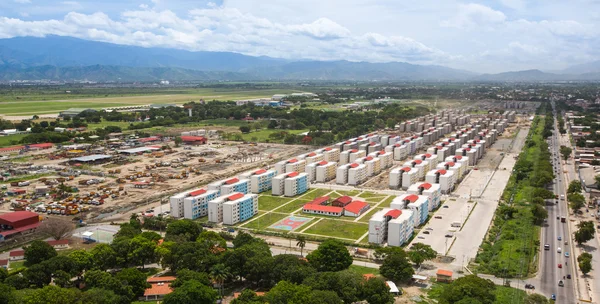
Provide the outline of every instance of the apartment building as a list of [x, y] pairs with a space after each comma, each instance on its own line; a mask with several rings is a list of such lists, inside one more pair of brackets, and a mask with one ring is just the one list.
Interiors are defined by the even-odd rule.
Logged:
[[355, 163], [351, 163], [349, 168], [348, 171], [348, 184], [351, 185], [357, 185], [362, 183], [366, 181], [368, 175], [367, 174], [367, 169], [366, 165], [362, 164]]
[[457, 148], [455, 155], [458, 156], [466, 157], [468, 160], [468, 165], [470, 166], [474, 166], [477, 164], [478, 156], [478, 152], [476, 149], [472, 148], [459, 148], [458, 150]]
[[305, 170], [306, 160], [300, 160], [296, 158], [295, 158], [287, 160], [281, 161], [275, 164], [275, 169], [277, 173], [277, 174], [281, 174], [295, 172], [304, 172]]
[[187, 191], [180, 193], [174, 195], [169, 198], [171, 214], [172, 217], [176, 218], [180, 218], [184, 216], [184, 199], [189, 196], [189, 193], [196, 190], [191, 190], [193, 191]]
[[426, 179], [425, 177], [426, 182], [434, 184], [439, 184], [441, 188], [441, 192], [444, 194], [450, 193], [453, 190], [456, 183], [456, 176], [454, 171], [447, 170], [443, 169], [435, 169], [430, 171], [426, 175]]
[[227, 180], [221, 185], [220, 190], [220, 195], [227, 195], [236, 192], [242, 193], [246, 194], [249, 193], [250, 187], [250, 181], [247, 179], [243, 179], [234, 178]]
[[340, 160], [340, 150], [336, 148], [327, 147], [323, 149], [324, 160], [328, 162], [339, 162]]
[[311, 152], [312, 153], [308, 153], [305, 158], [306, 165], [317, 162], [323, 161], [324, 159], [324, 155], [319, 153]]
[[336, 171], [336, 183], [339, 184], [343, 185], [348, 183], [348, 171], [350, 167], [351, 164], [344, 164], [340, 166], [339, 166]]
[[337, 164], [336, 162], [332, 162], [322, 161], [317, 164], [316, 169], [316, 182], [320, 182], [322, 183], [327, 182], [335, 178], [336, 178], [336, 174]]
[[208, 215], [208, 202], [214, 199], [219, 196], [219, 192], [215, 190], [198, 189], [189, 193], [189, 195], [184, 199], [183, 206], [183, 217], [187, 219], [196, 219]]
[[[396, 210], [401, 212], [400, 214], [388, 222], [388, 245], [398, 247], [403, 245], [409, 241], [413, 234], [414, 230], [415, 214], [413, 210], [403, 209], [405, 210]], [[394, 215], [398, 213], [396, 211]]]
[[418, 169], [409, 167], [398, 167], [400, 168], [395, 168], [390, 171], [390, 180], [389, 184], [390, 188], [395, 189], [400, 189], [398, 188], [407, 189], [411, 185], [417, 182], [419, 179]]
[[414, 211], [414, 227], [417, 227], [422, 224], [426, 221], [429, 213], [429, 201], [428, 197], [423, 195], [407, 194], [403, 194], [397, 197], [390, 203], [390, 208], [395, 209], [401, 210], [408, 209]]
[[272, 179], [276, 174], [276, 170], [270, 170], [260, 169], [254, 171], [248, 172], [240, 175], [241, 178], [250, 180], [250, 192], [255, 193], [261, 193], [272, 189]]
[[454, 162], [445, 162], [438, 164], [437, 169], [442, 169], [447, 170], [454, 171], [457, 181], [461, 179], [464, 175], [466, 173], [466, 169], [463, 167], [462, 163]]
[[413, 157], [414, 160], [420, 160], [425, 161], [429, 164], [429, 168], [431, 168], [435, 167], [438, 163], [437, 155], [435, 155], [428, 153], [424, 153], [426, 154], [419, 154]]
[[368, 156], [371, 157], [375, 158], [379, 158], [381, 162], [381, 169], [385, 169], [391, 167], [393, 164], [393, 154], [390, 152], [386, 152], [385, 150], [381, 150], [369, 154]]
[[308, 190], [309, 186], [308, 178], [308, 174], [304, 172], [302, 173], [294, 172], [276, 175], [272, 180], [272, 195], [283, 195], [289, 197], [304, 193]]
[[433, 184], [425, 182], [420, 182], [411, 185], [407, 190], [407, 194], [423, 195], [428, 197], [429, 201], [428, 208], [429, 206], [429, 212], [439, 207], [441, 200], [441, 186], [438, 184]]
[[413, 160], [405, 162], [403, 165], [405, 167], [409, 167], [414, 168], [418, 170], [418, 177], [420, 180], [424, 178], [425, 172], [427, 172], [429, 168], [429, 162], [424, 161], [417, 159], [418, 160]]
[[223, 224], [228, 225], [234, 225], [240, 222], [246, 221], [258, 213], [258, 194], [250, 194], [236, 193], [228, 196], [226, 201], [221, 204], [223, 220]]

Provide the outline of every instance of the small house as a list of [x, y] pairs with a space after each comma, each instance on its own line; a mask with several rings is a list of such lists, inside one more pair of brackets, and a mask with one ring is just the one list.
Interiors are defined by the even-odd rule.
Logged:
[[438, 269], [436, 276], [437, 282], [452, 282], [452, 280], [453, 272], [449, 270]]

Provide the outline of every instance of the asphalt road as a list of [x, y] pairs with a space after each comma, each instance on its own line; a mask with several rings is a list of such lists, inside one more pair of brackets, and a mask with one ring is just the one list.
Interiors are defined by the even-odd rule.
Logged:
[[[555, 118], [555, 123], [553, 135], [548, 141], [551, 154], [551, 159], [556, 177], [553, 183], [553, 192], [559, 196], [557, 204], [554, 199], [547, 203], [548, 217], [546, 225], [542, 228], [542, 232], [540, 248], [541, 256], [541, 264], [540, 268], [541, 272], [541, 286], [538, 286], [544, 294], [555, 294], [557, 299], [556, 303], [572, 303], [576, 302], [574, 287], [575, 283], [573, 279], [562, 279], [568, 274], [575, 274], [572, 267], [574, 266], [571, 247], [570, 235], [568, 231], [567, 223], [562, 223], [560, 217], [568, 217], [566, 197], [566, 187], [563, 172], [560, 161], [560, 146], [558, 138], [559, 133]], [[544, 250], [544, 244], [549, 244], [550, 250]], [[564, 287], [560, 287], [558, 284], [561, 279], [564, 283]], [[569, 252], [569, 257], [564, 256], [566, 252]], [[559, 246], [562, 250], [559, 254], [558, 250]], [[562, 263], [562, 268], [557, 267]], [[561, 240], [557, 240], [560, 236]], [[568, 242], [567, 246], [564, 242]]]

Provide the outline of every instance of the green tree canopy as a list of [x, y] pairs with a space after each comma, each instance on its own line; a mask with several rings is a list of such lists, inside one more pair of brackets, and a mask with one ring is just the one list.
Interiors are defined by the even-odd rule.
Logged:
[[400, 248], [395, 247], [393, 251], [389, 252], [385, 257], [381, 266], [380, 267], [380, 273], [386, 278], [395, 282], [408, 282], [412, 277], [414, 270], [408, 259], [406, 252]]
[[166, 304], [185, 304], [208, 303], [215, 303], [218, 297], [218, 293], [211, 287], [206, 286], [199, 282], [194, 280], [191, 280], [184, 283], [180, 287], [176, 288], [173, 292], [165, 296], [163, 303]]
[[492, 304], [496, 300], [495, 291], [496, 286], [492, 281], [480, 278], [475, 275], [469, 275], [457, 279], [449, 285], [445, 286], [441, 294], [440, 303], [446, 304], [459, 303], [466, 303], [461, 301], [465, 299], [471, 299], [479, 302], [467, 302], [470, 303]]
[[435, 259], [437, 256], [437, 252], [431, 248], [431, 246], [421, 243], [414, 243], [408, 252], [409, 259], [419, 267], [424, 261], [429, 260]]
[[575, 241], [580, 245], [594, 238], [595, 232], [594, 222], [590, 221], [582, 221], [577, 225], [578, 229], [575, 233]]
[[202, 231], [202, 229], [198, 223], [193, 221], [189, 219], [181, 219], [183, 220], [178, 220], [171, 223], [167, 226], [165, 240], [170, 241], [196, 241], [196, 240]]
[[353, 260], [347, 248], [340, 242], [334, 239], [329, 239], [319, 245], [318, 249], [308, 254], [306, 258], [317, 271], [338, 271], [346, 269], [351, 265]]
[[29, 245], [24, 248], [25, 266], [31, 266], [37, 264], [56, 256], [57, 254], [55, 249], [50, 245], [44, 241], [39, 240], [35, 240]]

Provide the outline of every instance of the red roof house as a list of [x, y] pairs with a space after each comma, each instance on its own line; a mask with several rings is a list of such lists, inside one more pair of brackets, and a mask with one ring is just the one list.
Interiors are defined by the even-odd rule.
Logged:
[[152, 286], [145, 290], [144, 294], [145, 300], [157, 300], [172, 292], [174, 290], [170, 286], [172, 282], [176, 280], [176, 277], [170, 276], [166, 276], [162, 277], [152, 277], [147, 279], [147, 282]]
[[352, 198], [348, 196], [342, 196], [336, 199], [332, 202], [332, 206], [343, 207], [344, 207], [352, 202]]
[[325, 206], [321, 205], [308, 203], [309, 204], [305, 204], [303, 208], [303, 212], [308, 213], [324, 215], [335, 216], [341, 216], [344, 211], [344, 208], [340, 207], [329, 206]]
[[24, 258], [24, 250], [14, 250], [9, 253], [9, 259], [10, 261], [14, 261], [23, 260]]
[[361, 201], [354, 201], [344, 207], [344, 215], [347, 216], [359, 217], [360, 215], [370, 208], [370, 205], [365, 202]]

